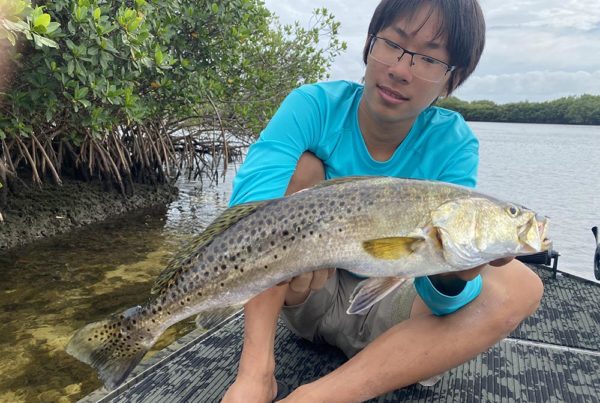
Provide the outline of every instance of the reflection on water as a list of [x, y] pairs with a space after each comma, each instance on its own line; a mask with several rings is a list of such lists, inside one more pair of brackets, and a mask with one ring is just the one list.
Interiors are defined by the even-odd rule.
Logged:
[[[0, 401], [63, 402], [75, 401], [101, 386], [94, 370], [63, 352], [72, 333], [87, 323], [102, 319], [115, 311], [139, 304], [147, 298], [155, 277], [162, 270], [169, 258], [193, 234], [200, 232], [226, 205], [229, 195], [230, 182], [211, 187], [205, 192], [199, 191], [199, 182], [188, 182], [181, 185], [181, 196], [167, 208], [147, 210], [127, 215], [47, 240], [0, 255], [0, 351]], [[194, 323], [190, 320], [173, 327], [166, 332], [146, 358], [194, 328]]]

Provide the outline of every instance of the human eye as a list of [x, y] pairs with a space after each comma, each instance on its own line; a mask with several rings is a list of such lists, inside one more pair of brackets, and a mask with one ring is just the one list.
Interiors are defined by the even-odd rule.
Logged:
[[399, 45], [393, 42], [386, 39], [384, 39], [384, 41], [389, 48], [396, 49], [402, 49]]
[[424, 62], [425, 63], [432, 65], [440, 65], [445, 64], [440, 61], [436, 59], [426, 55], [419, 55], [420, 60]]

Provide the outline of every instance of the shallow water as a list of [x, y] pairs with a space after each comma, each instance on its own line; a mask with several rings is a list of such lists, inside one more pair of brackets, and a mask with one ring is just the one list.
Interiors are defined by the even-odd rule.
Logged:
[[[166, 208], [139, 212], [88, 227], [0, 255], [0, 358], [0, 401], [28, 401], [32, 402], [75, 401], [101, 386], [94, 371], [65, 353], [63, 349], [73, 332], [85, 324], [103, 318], [114, 311], [138, 304], [148, 296], [154, 278], [162, 269], [170, 256], [194, 234], [201, 232], [227, 205], [234, 168], [217, 186], [206, 183], [203, 192], [199, 181], [180, 181], [180, 197]], [[591, 260], [594, 248], [590, 227], [600, 224], [600, 161], [597, 157], [600, 146], [600, 127], [471, 123], [481, 140], [481, 164], [479, 186], [481, 190], [531, 207], [552, 217], [551, 234], [561, 255], [559, 268], [591, 279]], [[195, 327], [187, 321], [169, 330], [152, 351], [161, 349]]]
[[[154, 279], [172, 255], [192, 234], [200, 232], [226, 205], [230, 183], [210, 187], [210, 191], [200, 192], [200, 182], [186, 182], [181, 184], [180, 197], [168, 207], [138, 212], [97, 224], [0, 255], [0, 353], [0, 402], [15, 402], [21, 401], [36, 402], [76, 401], [101, 386], [94, 370], [63, 352], [72, 333], [87, 323], [101, 319], [118, 310], [141, 303], [147, 298]], [[146, 358], [196, 327], [191, 320], [174, 326], [166, 332]]]

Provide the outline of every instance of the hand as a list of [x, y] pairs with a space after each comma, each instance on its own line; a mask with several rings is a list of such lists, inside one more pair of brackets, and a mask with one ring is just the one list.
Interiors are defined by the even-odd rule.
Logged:
[[312, 272], [304, 273], [289, 280], [289, 288], [285, 298], [285, 304], [289, 306], [292, 305], [297, 305], [305, 301], [311, 290], [318, 290], [322, 288], [330, 277], [335, 273], [335, 268], [323, 269]]
[[329, 269], [323, 269], [312, 272], [307, 272], [295, 277], [290, 280], [289, 285], [293, 292], [302, 293], [311, 290], [318, 290], [323, 288], [328, 279], [335, 273], [335, 268]]

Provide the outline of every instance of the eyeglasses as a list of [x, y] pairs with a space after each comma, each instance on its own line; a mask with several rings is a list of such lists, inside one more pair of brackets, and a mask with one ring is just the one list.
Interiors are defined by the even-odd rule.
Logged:
[[446, 74], [455, 70], [456, 66], [452, 66], [435, 58], [422, 54], [410, 51], [387, 39], [379, 37], [373, 35], [370, 44], [369, 55], [376, 61], [388, 66], [392, 66], [398, 63], [406, 53], [412, 58], [410, 64], [413, 75], [423, 80], [433, 82], [440, 82]]

